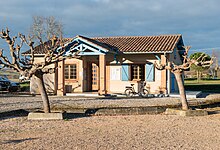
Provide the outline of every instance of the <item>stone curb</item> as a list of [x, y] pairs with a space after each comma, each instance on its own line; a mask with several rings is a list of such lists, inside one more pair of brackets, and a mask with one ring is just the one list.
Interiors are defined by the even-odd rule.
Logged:
[[183, 110], [175, 109], [167, 108], [165, 112], [166, 115], [171, 115], [186, 116], [204, 116], [208, 115], [208, 112], [205, 110], [198, 109], [196, 110]]
[[34, 112], [30, 112], [28, 115], [28, 120], [62, 120], [64, 119], [63, 115], [64, 117], [63, 113], [44, 113]]

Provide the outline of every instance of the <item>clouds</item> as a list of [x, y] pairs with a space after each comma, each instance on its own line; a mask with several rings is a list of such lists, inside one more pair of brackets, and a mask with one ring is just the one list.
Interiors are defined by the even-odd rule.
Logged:
[[220, 30], [219, 27], [220, 21], [219, 17], [220, 11], [218, 7], [220, 5], [220, 1], [216, 0], [193, 0], [189, 1], [183, 0], [134, 0], [66, 0], [62, 1], [46, 0], [10, 0], [10, 1], [1, 1], [2, 8], [0, 11], [0, 28], [7, 26], [12, 27], [15, 32], [24, 32], [26, 33], [31, 23], [32, 17], [37, 15], [44, 16], [54, 16], [63, 22], [64, 28], [65, 36], [72, 37], [78, 34], [89, 36], [110, 36], [133, 35], [145, 35], [168, 34], [173, 34], [178, 33], [183, 34], [183, 37], [186, 44], [191, 44], [193, 48], [216, 47], [220, 47], [219, 41], [220, 39], [219, 34]]

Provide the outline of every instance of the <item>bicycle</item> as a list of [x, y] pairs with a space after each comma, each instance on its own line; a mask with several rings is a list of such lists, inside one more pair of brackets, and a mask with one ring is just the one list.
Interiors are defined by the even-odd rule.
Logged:
[[126, 88], [124, 92], [127, 97], [133, 97], [133, 96], [138, 94], [138, 95], [142, 97], [146, 97], [149, 93], [150, 92], [146, 89], [145, 88], [146, 82], [142, 82], [144, 83], [141, 83], [140, 91], [138, 92], [136, 92], [134, 88], [134, 84], [131, 84], [131, 86], [127, 86], [124, 88]]

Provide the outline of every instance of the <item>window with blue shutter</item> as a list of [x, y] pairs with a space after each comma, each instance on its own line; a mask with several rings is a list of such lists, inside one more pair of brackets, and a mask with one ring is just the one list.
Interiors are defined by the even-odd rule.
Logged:
[[149, 62], [149, 64], [148, 62], [145, 66], [145, 77], [146, 81], [152, 82], [155, 81], [155, 69], [154, 64]]
[[130, 79], [130, 69], [129, 65], [122, 65], [122, 74], [121, 72], [122, 76], [122, 81], [129, 81]]

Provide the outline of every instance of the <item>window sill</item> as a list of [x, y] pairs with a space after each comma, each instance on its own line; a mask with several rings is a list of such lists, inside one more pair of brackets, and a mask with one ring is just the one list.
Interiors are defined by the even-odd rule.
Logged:
[[135, 82], [133, 83], [141, 82], [141, 80], [139, 79], [135, 79], [133, 80], [129, 81], [131, 82]]
[[65, 82], [74, 82], [72, 83], [78, 82], [78, 79], [65, 79]]

